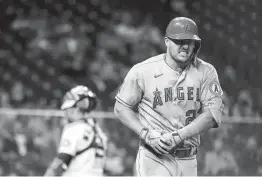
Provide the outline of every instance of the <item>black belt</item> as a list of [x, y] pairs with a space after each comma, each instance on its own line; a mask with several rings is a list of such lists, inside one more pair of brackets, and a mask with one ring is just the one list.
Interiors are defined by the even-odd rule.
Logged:
[[[196, 147], [186, 147], [180, 148], [181, 147], [177, 148], [173, 148], [175, 149], [170, 151], [172, 152], [168, 153], [174, 157], [181, 158], [183, 158], [187, 157], [197, 154], [198, 148]], [[159, 154], [153, 150], [154, 149], [145, 143], [141, 142], [140, 144], [143, 146], [152, 153], [157, 156], [159, 156]]]

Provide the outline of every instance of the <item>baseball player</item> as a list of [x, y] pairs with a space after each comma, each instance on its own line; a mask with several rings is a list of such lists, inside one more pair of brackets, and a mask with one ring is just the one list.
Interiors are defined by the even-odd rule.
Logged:
[[198, 28], [195, 22], [191, 19], [184, 17], [177, 17], [170, 21], [166, 29], [165, 39], [166, 53], [155, 56], [133, 66], [128, 73], [116, 96], [116, 101], [114, 111], [116, 116], [126, 125], [139, 134], [141, 139], [136, 161], [136, 166], [137, 174], [141, 176], [197, 176], [197, 165], [196, 156], [200, 142], [200, 134], [212, 128], [220, 126], [223, 106], [221, 97], [223, 93], [221, 88], [216, 70], [213, 66], [197, 57], [201, 44], [201, 40], [198, 35]]
[[61, 108], [65, 112], [65, 116], [68, 121], [69, 122], [64, 125], [63, 129], [57, 157], [55, 158], [47, 170], [44, 176], [102, 176], [105, 162], [105, 154], [107, 143], [107, 138], [101, 129], [96, 122], [92, 117], [87, 117], [85, 114], [93, 110], [96, 106], [96, 96], [88, 87], [79, 85], [73, 88], [65, 94], [63, 102]]

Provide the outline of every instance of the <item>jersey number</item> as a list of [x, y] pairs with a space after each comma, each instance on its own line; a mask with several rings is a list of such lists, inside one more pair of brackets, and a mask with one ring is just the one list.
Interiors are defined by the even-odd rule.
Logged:
[[186, 117], [185, 125], [187, 125], [193, 121], [196, 117], [197, 111], [195, 110], [188, 110], [186, 113], [187, 119]]
[[199, 110], [195, 110], [191, 109], [193, 110], [188, 110], [186, 113], [187, 119], [186, 117], [185, 125], [186, 125], [190, 124], [196, 117], [198, 112], [199, 115], [202, 111], [201, 107]]

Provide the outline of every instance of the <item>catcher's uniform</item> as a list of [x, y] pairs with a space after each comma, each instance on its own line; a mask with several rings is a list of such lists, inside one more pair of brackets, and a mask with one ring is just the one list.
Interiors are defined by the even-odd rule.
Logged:
[[68, 166], [68, 167], [62, 176], [102, 176], [105, 162], [105, 154], [107, 143], [107, 138], [93, 118], [89, 118], [87, 119], [81, 119], [75, 122], [69, 123], [64, 126], [59, 147], [58, 153], [64, 153], [72, 156], [73, 157]]
[[[182, 128], [188, 124], [200, 114], [202, 109], [208, 108], [213, 115], [212, 109], [222, 111], [223, 106], [221, 97], [223, 93], [219, 82], [216, 70], [212, 65], [198, 58], [181, 73], [175, 71], [168, 66], [164, 59], [166, 54], [161, 54], [133, 66], [127, 75], [116, 97], [117, 101], [129, 107], [133, 108], [137, 106], [141, 123], [148, 129], [163, 130], [170, 132]], [[141, 143], [137, 157], [136, 165], [138, 175], [174, 176], [181, 175], [192, 176], [197, 175], [197, 164], [196, 157], [197, 149], [200, 144], [200, 137], [196, 136], [185, 140], [183, 144], [174, 153], [166, 155], [158, 155], [147, 145]], [[218, 126], [221, 121], [219, 116], [214, 116]]]

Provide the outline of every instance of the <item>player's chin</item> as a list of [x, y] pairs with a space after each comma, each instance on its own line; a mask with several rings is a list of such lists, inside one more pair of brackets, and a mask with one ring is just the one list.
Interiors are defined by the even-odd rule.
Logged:
[[176, 59], [177, 62], [180, 63], [186, 63], [188, 61], [189, 57], [186, 55], [179, 56], [181, 55], [179, 55]]

